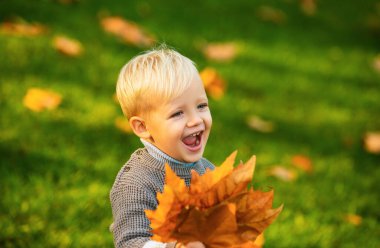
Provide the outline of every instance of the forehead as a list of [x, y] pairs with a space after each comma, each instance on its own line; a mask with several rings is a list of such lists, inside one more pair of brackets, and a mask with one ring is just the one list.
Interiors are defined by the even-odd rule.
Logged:
[[157, 107], [161, 109], [169, 109], [175, 107], [179, 107], [183, 105], [190, 104], [195, 104], [199, 102], [200, 101], [207, 101], [207, 96], [202, 82], [199, 76], [198, 77], [194, 77], [191, 81], [189, 85], [182, 93], [177, 96], [172, 97], [165, 101], [162, 101]]

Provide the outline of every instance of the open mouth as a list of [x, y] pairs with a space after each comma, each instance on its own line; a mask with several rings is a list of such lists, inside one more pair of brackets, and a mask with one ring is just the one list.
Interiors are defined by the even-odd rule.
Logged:
[[197, 150], [200, 146], [201, 144], [203, 131], [201, 131], [196, 133], [195, 133], [188, 136], [181, 140], [190, 150]]

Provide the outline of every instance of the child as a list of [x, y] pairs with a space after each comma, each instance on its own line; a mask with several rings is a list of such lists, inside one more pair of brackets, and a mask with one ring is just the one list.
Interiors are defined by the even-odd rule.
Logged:
[[186, 244], [173, 243], [162, 243], [150, 240], [151, 234], [150, 222], [144, 214], [144, 209], [155, 209], [158, 204], [156, 197], [157, 192], [162, 192], [165, 180], [165, 163], [169, 164], [173, 171], [189, 186], [191, 178], [191, 169], [202, 175], [207, 168], [214, 169], [213, 165], [207, 160], [202, 157], [210, 131], [212, 123], [211, 113], [208, 107], [208, 100], [199, 74], [192, 61], [173, 50], [162, 47], [156, 50], [149, 51], [134, 58], [123, 67], [119, 75], [117, 86], [117, 96], [124, 114], [128, 119], [133, 132], [138, 136], [145, 147], [134, 152], [129, 160], [118, 173], [110, 194], [114, 222], [111, 226], [115, 247], [142, 248], [180, 247], [195, 248], [204, 248], [203, 244], [197, 241]]

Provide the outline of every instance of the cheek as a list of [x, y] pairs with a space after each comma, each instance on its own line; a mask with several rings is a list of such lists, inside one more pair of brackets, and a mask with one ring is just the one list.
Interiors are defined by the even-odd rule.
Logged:
[[212, 125], [212, 117], [210, 112], [205, 119], [206, 124], [209, 129], [211, 129]]

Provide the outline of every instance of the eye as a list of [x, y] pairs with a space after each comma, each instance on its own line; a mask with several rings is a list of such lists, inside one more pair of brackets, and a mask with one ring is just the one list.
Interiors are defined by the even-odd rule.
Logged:
[[199, 104], [197, 107], [197, 108], [202, 110], [203, 109], [207, 108], [208, 106], [208, 104], [206, 103], [201, 103], [203, 104]]
[[176, 112], [169, 117], [172, 118], [173, 118], [181, 116], [183, 113], [183, 111], [180, 111]]

